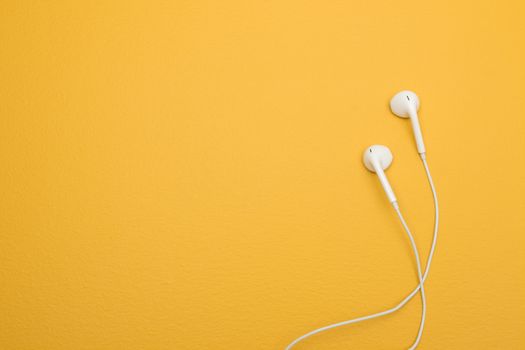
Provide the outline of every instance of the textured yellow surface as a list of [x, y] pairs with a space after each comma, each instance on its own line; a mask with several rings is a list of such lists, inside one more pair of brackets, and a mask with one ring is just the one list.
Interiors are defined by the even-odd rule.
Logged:
[[[407, 122], [390, 114], [387, 103], [392, 94], [405, 87], [417, 91], [422, 101], [420, 116], [431, 165], [442, 203], [442, 232], [428, 285], [429, 317], [421, 349], [525, 349], [525, 252], [525, 156], [525, 5], [523, 1], [192, 1], [3, 1], [0, 6], [0, 344], [1, 350], [58, 349], [282, 349], [292, 339], [313, 328], [392, 307], [416, 285], [415, 268], [408, 242], [376, 179], [361, 164], [361, 151], [371, 143], [385, 143], [396, 156], [388, 175], [424, 256], [429, 246], [433, 216], [431, 197]], [[418, 298], [396, 315], [316, 336], [296, 349], [404, 349], [413, 341], [421, 313]]]

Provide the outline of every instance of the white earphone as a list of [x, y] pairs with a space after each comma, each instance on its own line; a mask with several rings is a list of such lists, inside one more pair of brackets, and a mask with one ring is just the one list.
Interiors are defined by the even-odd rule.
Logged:
[[411, 91], [405, 90], [398, 93], [391, 99], [390, 103], [390, 107], [392, 112], [399, 117], [404, 118], [410, 118], [415, 139], [417, 148], [419, 154], [423, 154], [426, 152], [419, 122], [418, 114], [419, 106], [419, 99], [417, 95]]
[[426, 316], [426, 298], [424, 284], [429, 272], [437, 241], [439, 222], [439, 211], [437, 195], [426, 159], [426, 151], [418, 117], [419, 99], [413, 91], [404, 90], [396, 94], [390, 101], [390, 108], [395, 115], [404, 118], [410, 118], [417, 149], [423, 164], [431, 190], [433, 196], [435, 213], [433, 237], [426, 266], [423, 273], [418, 250], [412, 234], [401, 212], [394, 192], [384, 172], [391, 164], [394, 158], [388, 147], [381, 145], [372, 145], [363, 152], [363, 163], [368, 170], [377, 174], [381, 184], [388, 198], [400, 220], [403, 227], [406, 232], [413, 250], [417, 268], [419, 282], [415, 289], [410, 293], [397, 305], [387, 310], [370, 315], [340, 322], [316, 329], [299, 337], [287, 346], [285, 350], [289, 350], [303, 340], [318, 333], [342, 326], [356, 323], [390, 314], [402, 308], [407, 303], [419, 292], [421, 293], [422, 307], [421, 319], [417, 337], [408, 350], [415, 350], [420, 342], [424, 327]]
[[372, 145], [365, 150], [363, 156], [363, 161], [366, 168], [371, 171], [377, 174], [382, 185], [388, 198], [391, 203], [397, 202], [397, 200], [389, 182], [384, 172], [391, 164], [393, 160], [393, 156], [390, 150], [386, 146], [380, 145]]

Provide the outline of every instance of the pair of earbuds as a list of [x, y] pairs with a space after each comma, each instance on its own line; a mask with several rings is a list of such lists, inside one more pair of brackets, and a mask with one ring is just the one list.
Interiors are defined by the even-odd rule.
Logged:
[[[410, 119], [418, 153], [424, 158], [426, 151], [421, 130], [418, 116], [419, 104], [419, 97], [412, 91], [405, 90], [398, 93], [391, 99], [390, 104], [391, 111], [398, 117]], [[392, 164], [393, 156], [388, 147], [381, 145], [372, 145], [365, 150], [363, 156], [363, 161], [366, 168], [371, 171], [376, 173], [387, 196], [389, 201], [393, 203], [397, 202], [395, 194], [384, 172]]]
[[435, 188], [426, 159], [426, 152], [418, 116], [420, 102], [418, 96], [412, 91], [405, 90], [398, 93], [391, 99], [390, 104], [391, 111], [398, 117], [410, 119], [418, 153], [423, 163], [424, 169], [432, 192], [434, 203], [434, 224], [433, 237], [425, 269], [423, 270], [415, 240], [402, 214], [393, 190], [385, 174], [385, 170], [392, 164], [393, 156], [388, 147], [381, 145], [373, 145], [364, 150], [363, 161], [366, 168], [377, 174], [381, 184], [401, 223], [409, 239], [416, 261], [418, 280], [418, 284], [403, 300], [393, 307], [373, 314], [360, 317], [336, 323], [316, 329], [305, 334], [296, 339], [285, 348], [289, 350], [300, 342], [316, 334], [332, 329], [392, 314], [402, 308], [417, 294], [421, 294], [422, 307], [421, 318], [417, 336], [409, 350], [413, 350], [417, 348], [421, 340], [426, 316], [426, 300], [424, 284], [429, 272], [437, 241], [439, 221], [439, 212], [437, 196]]

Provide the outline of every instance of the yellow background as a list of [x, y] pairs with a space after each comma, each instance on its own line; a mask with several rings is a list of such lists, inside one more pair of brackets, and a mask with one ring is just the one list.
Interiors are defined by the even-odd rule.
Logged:
[[[190, 1], [1, 1], [0, 10], [0, 348], [8, 350], [37, 349], [278, 349], [310, 329], [392, 307], [416, 285], [415, 270], [409, 244], [375, 177], [362, 167], [362, 149], [375, 142], [390, 146], [396, 159], [387, 173], [424, 257], [428, 251], [433, 217], [432, 199], [415, 148], [409, 123], [390, 114], [387, 102], [398, 89], [415, 89], [422, 101], [420, 116], [431, 165], [441, 200], [442, 228], [437, 253], [428, 283], [429, 315], [421, 349], [525, 349], [524, 213], [525, 177], [525, 4], [522, 0], [487, 1]], [[325, 333], [302, 344], [296, 349], [406, 349], [415, 337], [421, 308], [417, 298], [405, 309], [389, 317]]]

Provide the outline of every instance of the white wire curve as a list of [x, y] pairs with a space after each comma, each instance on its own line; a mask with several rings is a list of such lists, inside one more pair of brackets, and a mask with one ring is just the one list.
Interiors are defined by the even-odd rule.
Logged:
[[[439, 220], [439, 208], [437, 195], [434, 183], [426, 159], [425, 153], [420, 154], [431, 190], [434, 203], [434, 228], [432, 241], [424, 273], [421, 277], [420, 282], [416, 288], [398, 304], [394, 307], [378, 313], [344, 321], [319, 328], [309, 332], [297, 338], [286, 347], [285, 350], [289, 350], [291, 349], [300, 342], [316, 334], [332, 329], [384, 316], [388, 315], [397, 311], [407, 304], [420, 290], [424, 291], [423, 285], [428, 276], [435, 250], [438, 236]], [[422, 313], [422, 317], [417, 337], [413, 345], [408, 349], [412, 350], [416, 348], [420, 342], [425, 321], [423, 311]], [[401, 213], [396, 210], [401, 220], [405, 227], [406, 223], [402, 217]], [[408, 233], [410, 238], [408, 227], [406, 227], [407, 235]], [[419, 264], [418, 265], [418, 271], [420, 271]], [[426, 313], [426, 304], [424, 313]], [[417, 254], [417, 250], [415, 250], [415, 254]], [[417, 277], [420, 277], [419, 272]]]
[[422, 334], [426, 317], [426, 298], [424, 286], [424, 281], [422, 276], [422, 272], [421, 263], [418, 250], [415, 241], [407, 224], [399, 208], [398, 202], [394, 202], [393, 206], [409, 238], [413, 251], [416, 262], [416, 264], [419, 282], [420, 292], [422, 303], [422, 311], [420, 324], [417, 337], [413, 344], [408, 350], [414, 350], [418, 345], [420, 341]]

